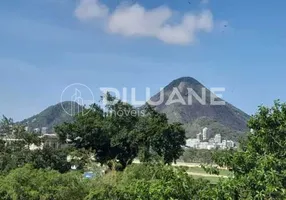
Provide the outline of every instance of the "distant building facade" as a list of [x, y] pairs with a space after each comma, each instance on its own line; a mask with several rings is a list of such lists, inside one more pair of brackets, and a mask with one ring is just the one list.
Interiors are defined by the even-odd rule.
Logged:
[[196, 137], [198, 139], [196, 140], [202, 141], [202, 133], [200, 133], [202, 132], [198, 133]]
[[209, 128], [205, 127], [202, 132], [202, 137], [203, 141], [204, 141], [208, 140], [208, 136], [209, 138], [208, 133], [208, 129]]
[[221, 144], [222, 140], [221, 134], [216, 134], [214, 138], [215, 143], [219, 144], [220, 142]]
[[42, 127], [41, 130], [41, 134], [43, 135], [47, 134], [47, 127]]
[[210, 137], [209, 131], [207, 127], [205, 127], [202, 131], [196, 135], [196, 138], [190, 138], [186, 140], [186, 146], [187, 148], [204, 149], [209, 149], [207, 150], [216, 149], [225, 149], [234, 148], [236, 147], [236, 143], [234, 141], [230, 140], [222, 140], [222, 138], [221, 134], [217, 134], [213, 137]]
[[60, 142], [57, 135], [55, 134], [45, 134], [39, 137], [42, 139], [42, 144], [43, 146], [47, 146], [57, 149], [62, 147], [63, 146]]

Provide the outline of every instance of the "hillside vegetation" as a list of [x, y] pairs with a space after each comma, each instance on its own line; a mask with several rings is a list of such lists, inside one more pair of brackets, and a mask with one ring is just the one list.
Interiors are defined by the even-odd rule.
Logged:
[[83, 108], [75, 102], [66, 101], [49, 107], [43, 111], [38, 114], [31, 117], [20, 122], [21, 125], [27, 126], [31, 129], [29, 130], [35, 130], [33, 129], [38, 128], [47, 127], [47, 133], [54, 133], [54, 127], [61, 124], [65, 122], [72, 122], [73, 120], [74, 115], [80, 112]]
[[[162, 90], [164, 102], [156, 106], [156, 110], [161, 113], [165, 113], [167, 116], [170, 122], [179, 122], [183, 124], [186, 130], [186, 137], [193, 137], [205, 127], [208, 127], [212, 135], [219, 133], [226, 139], [232, 139], [236, 140], [248, 130], [247, 126], [247, 122], [250, 117], [244, 112], [227, 102], [223, 105], [211, 105], [211, 96], [214, 95], [211, 91], [194, 78], [188, 77], [183, 77], [173, 81]], [[177, 89], [182, 97], [186, 105], [184, 105], [180, 102], [174, 103], [167, 105], [168, 100], [172, 100], [172, 92], [174, 95], [174, 89]], [[203, 104], [196, 99], [194, 95], [189, 93], [188, 89], [192, 89], [200, 98], [202, 98], [205, 90], [206, 98], [206, 104]], [[156, 102], [161, 100], [160, 92], [151, 98], [151, 101]], [[188, 98], [192, 97], [192, 103], [188, 105]], [[216, 98], [217, 101], [222, 101], [224, 99]], [[178, 99], [177, 94], [173, 99]]]

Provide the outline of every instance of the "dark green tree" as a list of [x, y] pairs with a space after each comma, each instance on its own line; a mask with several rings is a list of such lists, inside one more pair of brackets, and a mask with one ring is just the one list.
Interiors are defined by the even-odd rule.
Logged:
[[71, 168], [71, 164], [67, 161], [67, 157], [69, 154], [69, 149], [55, 149], [44, 145], [43, 149], [34, 150], [29, 152], [29, 156], [26, 156], [26, 163], [30, 163], [34, 168], [39, 169], [49, 169], [56, 170], [62, 173], [68, 172]]
[[104, 110], [95, 104], [86, 110], [84, 115], [78, 114], [73, 123], [66, 123], [60, 126], [55, 129], [62, 142], [69, 142], [78, 148], [92, 149], [96, 155], [96, 160], [102, 164], [106, 164], [113, 160], [118, 161], [123, 169], [129, 164], [138, 156], [139, 151], [143, 162], [151, 159], [151, 154], [154, 153], [164, 159], [165, 163], [171, 163], [180, 157], [183, 154], [182, 145], [185, 145], [185, 133], [180, 124], [169, 124], [165, 114], [160, 114], [147, 105], [143, 111], [135, 108], [129, 104], [123, 102], [107, 94], [108, 104]]
[[12, 130], [14, 122], [13, 123], [13, 119], [9, 118], [5, 117], [7, 116], [2, 116], [2, 119], [0, 121], [0, 136], [4, 137], [2, 136], [12, 135], [13, 130]]
[[286, 104], [282, 104], [277, 100], [272, 108], [268, 108], [263, 106], [260, 107], [258, 113], [251, 117], [249, 124], [249, 128], [253, 130], [249, 133], [247, 138], [237, 151], [224, 152], [215, 158], [217, 162], [220, 166], [226, 166], [234, 172], [234, 178], [223, 182], [218, 185], [218, 190], [215, 191], [216, 198], [221, 199], [286, 199], [286, 154], [285, 150], [286, 146]]
[[82, 179], [82, 175], [77, 173], [71, 173], [61, 174], [57, 171], [40, 169], [35, 169], [30, 165], [26, 165], [11, 171], [8, 175], [4, 177], [0, 177], [0, 199], [5, 200], [40, 200], [38, 199], [47, 200], [82, 200], [88, 195], [90, 186]]
[[105, 176], [98, 179], [95, 183], [93, 188], [91, 188], [89, 196], [85, 198], [89, 200], [99, 199], [97, 200], [110, 199], [132, 200], [134, 199], [141, 200], [146, 200], [144, 199], [153, 200], [178, 199], [183, 200], [196, 199], [200, 199], [201, 195], [205, 190], [209, 189], [210, 185], [208, 181], [196, 180], [190, 176], [182, 169], [164, 165], [159, 163], [154, 164], [146, 163], [145, 164], [128, 166], [123, 172], [116, 172], [108, 174]]
[[185, 145], [185, 131], [179, 123], [169, 124], [166, 115], [161, 113], [156, 112], [151, 106], [147, 104], [144, 110], [144, 114], [140, 119], [136, 125], [134, 131], [137, 137], [136, 139], [140, 147], [140, 160], [144, 162], [152, 160], [153, 157], [157, 155], [163, 159], [166, 164], [169, 164], [176, 161], [184, 152], [182, 146]]
[[3, 175], [7, 173], [11, 170], [23, 166], [28, 163], [32, 164], [36, 168], [52, 169], [57, 170], [62, 173], [70, 170], [70, 165], [67, 161], [68, 150], [64, 149], [59, 149], [59, 150], [44, 146], [45, 147], [34, 150], [30, 150], [30, 146], [33, 144], [39, 146], [40, 146], [42, 141], [37, 134], [28, 132], [25, 129], [21, 124], [14, 123], [12, 119], [9, 119], [4, 116], [0, 123], [0, 128], [2, 131], [2, 140], [0, 140], [0, 170]]
[[108, 94], [107, 98], [108, 104], [105, 111], [96, 104], [92, 105], [82, 113], [86, 114], [79, 113], [75, 118], [74, 123], [66, 123], [60, 126], [55, 129], [61, 141], [64, 142], [68, 141], [77, 148], [93, 149], [96, 155], [96, 160], [102, 164], [105, 164], [112, 160], [118, 160], [122, 168], [125, 168], [137, 155], [139, 149], [132, 138], [132, 131], [139, 118], [135, 108], [128, 104], [116, 99]]

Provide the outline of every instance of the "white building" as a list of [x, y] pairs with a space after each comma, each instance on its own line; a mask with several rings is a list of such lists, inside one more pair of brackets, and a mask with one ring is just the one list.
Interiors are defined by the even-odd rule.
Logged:
[[208, 142], [200, 142], [199, 145], [199, 149], [208, 149]]
[[227, 142], [227, 140], [222, 140], [221, 144], [222, 142], [222, 145], [226, 146]]
[[209, 140], [209, 144], [210, 144], [214, 145], [215, 143], [215, 142], [214, 138], [210, 138]]
[[43, 144], [41, 145], [46, 146], [47, 146], [58, 149], [59, 148], [61, 147], [61, 143], [60, 143], [57, 135], [55, 134], [46, 134], [39, 137], [40, 138], [43, 140]]
[[216, 147], [216, 146], [217, 145], [208, 143], [207, 148], [209, 150], [217, 148]]
[[202, 141], [202, 133], [201, 132], [197, 134], [197, 139], [200, 141]]
[[187, 139], [186, 142], [186, 146], [192, 148], [198, 148], [199, 143], [200, 145], [200, 140], [196, 139], [189, 138], [191, 139]]
[[1, 140], [5, 141], [5, 145], [11, 144], [11, 143], [23, 141], [23, 139], [18, 139], [6, 137], [2, 137]]
[[220, 143], [222, 142], [221, 134], [216, 134], [214, 138], [215, 143], [219, 144]]
[[231, 140], [222, 140], [221, 147], [222, 149], [233, 148], [235, 147], [235, 142]]
[[202, 137], [203, 141], [206, 141], [207, 140], [209, 136], [208, 135], [208, 129], [206, 126], [203, 130]]
[[41, 132], [42, 136], [43, 135], [47, 134], [47, 127], [42, 127]]
[[235, 147], [235, 143], [231, 140], [227, 140], [226, 145], [227, 148], [234, 148]]

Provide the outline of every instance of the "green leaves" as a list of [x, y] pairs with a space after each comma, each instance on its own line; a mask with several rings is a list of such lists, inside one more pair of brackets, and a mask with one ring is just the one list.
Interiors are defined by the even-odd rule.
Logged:
[[196, 180], [189, 176], [184, 170], [170, 166], [157, 163], [155, 164], [144, 164], [128, 166], [123, 172], [116, 172], [113, 174], [108, 175], [97, 180], [96, 189], [93, 189], [87, 199], [111, 199], [134, 200], [132, 199], [143, 200], [148, 199], [152, 200], [178, 199], [183, 200], [196, 199], [200, 199], [202, 190], [204, 191], [210, 187], [209, 182], [201, 180]]
[[285, 174], [286, 168], [286, 158], [285, 154], [286, 140], [286, 104], [282, 104], [278, 101], [275, 101], [274, 106], [271, 108], [260, 106], [257, 114], [251, 117], [249, 121], [249, 128], [253, 129], [253, 133], [249, 133], [241, 148], [234, 152], [224, 152], [224, 155], [222, 154], [216, 156], [216, 160], [219, 165], [228, 167], [234, 172], [234, 178], [221, 183], [216, 188], [217, 192], [221, 193], [220, 190], [228, 191], [224, 187], [231, 186], [234, 193], [224, 192], [221, 199], [225, 199], [230, 195], [235, 199], [285, 199], [286, 178]]
[[29, 165], [27, 165], [22, 168], [16, 169], [10, 172], [7, 176], [0, 179], [0, 193], [1, 199], [6, 200], [16, 199], [31, 200], [36, 200], [40, 199], [47, 200], [76, 200], [83, 199], [88, 193], [88, 189], [84, 183], [80, 174], [73, 173], [61, 174], [57, 171], [41, 170], [43, 169], [38, 170]]
[[180, 157], [183, 154], [182, 145], [185, 145], [185, 132], [179, 123], [169, 124], [166, 115], [157, 113], [151, 106], [147, 105], [144, 110], [145, 115], [141, 115], [143, 112], [126, 103], [116, 99], [108, 94], [107, 98], [109, 102], [106, 107], [105, 111], [95, 104], [90, 107], [86, 115], [77, 115], [73, 123], [66, 123], [60, 126], [55, 129], [62, 142], [69, 141], [77, 148], [91, 149], [95, 151], [97, 161], [104, 164], [111, 160], [117, 160], [121, 165], [123, 170], [129, 164], [131, 164], [134, 158], [140, 155], [142, 161], [148, 161], [156, 155], [162, 157], [166, 163], [171, 163]]
[[178, 159], [183, 153], [182, 145], [185, 145], [185, 132], [180, 123], [169, 124], [167, 118], [165, 114], [161, 114], [157, 112], [150, 106], [146, 104], [145, 111], [145, 115], [140, 117], [138, 122], [135, 127], [134, 132], [137, 137], [137, 141], [140, 146], [140, 160], [143, 162], [149, 162], [151, 158], [157, 155], [163, 159], [166, 164], [169, 164]]

